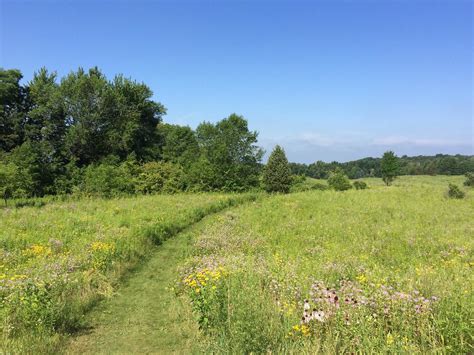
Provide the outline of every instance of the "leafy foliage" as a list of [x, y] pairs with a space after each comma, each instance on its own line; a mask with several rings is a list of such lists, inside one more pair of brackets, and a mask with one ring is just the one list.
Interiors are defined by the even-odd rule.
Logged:
[[[196, 134], [201, 153], [201, 159], [196, 163], [199, 165], [207, 165], [206, 173], [207, 177], [205, 182], [208, 186], [210, 190], [241, 191], [257, 186], [260, 170], [260, 162], [263, 155], [263, 150], [256, 145], [257, 141], [258, 133], [249, 130], [247, 121], [241, 116], [232, 113], [230, 116], [214, 124], [207, 122], [201, 123], [196, 130]], [[196, 167], [192, 167], [191, 172], [197, 172]]]
[[156, 193], [158, 192], [173, 193], [184, 190], [184, 175], [180, 166], [167, 162], [149, 162], [140, 167], [140, 172], [137, 181], [136, 191], [143, 193]]
[[337, 191], [343, 191], [348, 190], [352, 188], [352, 186], [348, 178], [342, 169], [336, 169], [335, 171], [331, 173], [328, 179], [328, 183], [329, 187], [330, 187]]
[[190, 127], [184, 126], [165, 124], [160, 124], [157, 129], [162, 138], [162, 158], [166, 161], [179, 164], [185, 167], [189, 167], [194, 162], [195, 162], [200, 153], [198, 144], [195, 133]]
[[473, 187], [474, 187], [474, 174], [473, 172], [469, 172], [465, 174], [466, 178], [465, 183], [464, 181], [464, 186]]
[[456, 185], [454, 184], [449, 184], [448, 187], [448, 196], [449, 198], [458, 199], [462, 199], [465, 197], [465, 193]]
[[392, 151], [388, 151], [384, 153], [381, 162], [381, 171], [382, 179], [388, 187], [399, 174], [399, 168], [398, 159]]
[[363, 181], [355, 181], [354, 180], [353, 185], [356, 190], [367, 189], [368, 187], [368, 185]]
[[[261, 160], [264, 151], [256, 145], [258, 133], [249, 130], [247, 121], [241, 116], [234, 114], [214, 124], [203, 122], [194, 132], [191, 128], [161, 123], [166, 110], [163, 105], [152, 100], [152, 92], [146, 85], [118, 75], [109, 81], [97, 67], [86, 70], [80, 68], [58, 81], [56, 73], [41, 68], [27, 85], [21, 85], [22, 74], [17, 70], [0, 70], [0, 159], [4, 166], [15, 165], [15, 171], [23, 183], [9, 184], [3, 183], [4, 196], [29, 197], [76, 192], [105, 196], [129, 193], [173, 192], [185, 189], [209, 191], [213, 190], [242, 191], [258, 186]], [[134, 161], [135, 167], [122, 165], [131, 157]], [[12, 167], [2, 175], [10, 176]]]

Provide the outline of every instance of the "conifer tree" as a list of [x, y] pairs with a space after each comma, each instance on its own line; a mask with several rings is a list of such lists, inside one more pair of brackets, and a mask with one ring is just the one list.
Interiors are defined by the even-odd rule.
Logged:
[[263, 179], [264, 184], [267, 192], [277, 192], [288, 193], [291, 185], [291, 171], [284, 150], [278, 144], [272, 152], [270, 156], [267, 164], [264, 170]]

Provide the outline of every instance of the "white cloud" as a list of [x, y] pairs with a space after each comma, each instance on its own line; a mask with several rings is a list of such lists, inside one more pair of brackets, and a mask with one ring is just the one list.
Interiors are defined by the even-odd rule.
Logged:
[[343, 161], [353, 160], [370, 156], [374, 157], [381, 156], [385, 150], [394, 150], [397, 155], [434, 155], [439, 153], [454, 154], [473, 154], [474, 150], [474, 143], [467, 140], [463, 140], [432, 138], [414, 138], [402, 136], [373, 137], [367, 134], [360, 132], [340, 132], [336, 135], [326, 135], [309, 131], [303, 133], [276, 138], [263, 137], [259, 140], [261, 145], [264, 147], [268, 155], [276, 144], [278, 144], [284, 147], [290, 161], [301, 162], [313, 162], [317, 160], [332, 161], [332, 160]]
[[428, 147], [426, 146], [438, 147], [455, 146], [472, 145], [472, 142], [466, 141], [453, 140], [445, 139], [430, 139], [416, 138], [414, 139], [406, 137], [396, 136], [388, 136], [390, 137], [377, 138], [373, 140], [372, 144], [375, 145], [387, 146], [396, 145], [404, 145], [423, 146]]

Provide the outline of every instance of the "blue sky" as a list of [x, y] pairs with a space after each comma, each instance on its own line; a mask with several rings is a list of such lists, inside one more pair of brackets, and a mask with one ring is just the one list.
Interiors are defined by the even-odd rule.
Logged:
[[284, 147], [291, 161], [304, 162], [340, 160], [344, 161], [370, 156], [378, 156], [390, 148], [400, 155], [448, 153], [474, 154], [473, 109], [473, 7], [468, 0], [306, 1], [41, 1], [1, 0], [0, 67], [21, 69], [27, 81], [42, 65], [63, 75], [80, 66], [87, 68], [97, 65], [110, 77], [119, 72], [150, 85], [156, 98], [168, 108], [166, 122], [195, 126], [203, 120], [216, 121], [234, 112], [244, 115], [249, 121], [250, 128], [260, 132], [260, 144], [269, 151], [277, 143]]

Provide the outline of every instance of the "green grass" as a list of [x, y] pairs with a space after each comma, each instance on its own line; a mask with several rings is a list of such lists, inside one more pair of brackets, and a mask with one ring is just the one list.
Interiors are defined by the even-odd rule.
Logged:
[[[249, 200], [252, 196], [202, 195], [155, 196], [113, 200], [88, 200], [49, 204], [39, 208], [5, 209], [1, 211], [1, 242], [5, 283], [20, 285], [18, 293], [2, 293], [3, 344], [6, 352], [49, 352], [60, 349], [67, 353], [167, 353], [174, 352], [253, 353], [269, 352], [318, 353], [360, 352], [367, 353], [468, 353], [473, 351], [474, 300], [472, 291], [474, 259], [474, 191], [462, 187], [467, 193], [466, 199], [456, 200], [446, 198], [448, 182], [462, 185], [463, 177], [438, 177], [419, 176], [398, 178], [393, 186], [386, 187], [380, 179], [365, 179], [370, 189], [340, 192], [312, 190], [286, 195], [275, 195], [201, 219], [212, 212]], [[306, 300], [317, 311], [313, 319], [302, 322]], [[28, 321], [51, 319], [52, 328]], [[66, 344], [64, 336], [71, 332], [72, 338], [64, 349], [57, 346]], [[106, 300], [87, 313], [105, 295]], [[26, 274], [10, 283], [10, 277]], [[21, 325], [17, 333], [11, 324]], [[124, 273], [135, 265], [133, 272]]]
[[190, 252], [191, 243], [186, 233], [182, 233], [163, 244], [153, 255], [147, 263], [130, 274], [115, 296], [104, 302], [88, 316], [87, 322], [92, 328], [81, 331], [70, 343], [65, 350], [68, 354], [91, 353], [128, 353], [132, 354], [145, 353], [171, 353], [177, 350], [181, 353], [190, 353], [195, 350], [195, 346], [200, 336], [199, 330], [193, 316], [191, 308], [184, 297], [176, 297], [171, 289], [176, 278], [177, 266]]
[[[448, 181], [462, 185], [462, 177], [402, 177], [393, 186], [385, 187], [379, 179], [365, 179], [370, 186], [369, 190], [331, 191], [310, 191], [264, 199], [253, 205], [239, 207], [223, 216], [216, 216], [201, 233], [195, 235], [194, 255], [185, 263], [181, 278], [182, 292], [188, 295], [203, 331], [213, 339], [208, 350], [214, 352], [264, 352], [268, 351], [321, 352], [402, 352], [417, 353], [436, 352], [465, 353], [473, 351], [473, 295], [474, 197], [471, 191], [465, 200], [452, 200], [445, 197]], [[316, 319], [301, 323], [305, 299], [309, 300], [309, 308], [324, 312], [323, 322]], [[339, 298], [338, 302], [326, 297], [334, 292]], [[217, 272], [223, 274], [218, 278], [212, 276]]]
[[197, 194], [182, 194], [171, 196], [146, 196], [108, 200], [94, 199], [53, 203], [41, 207], [7, 208], [0, 210], [0, 309], [2, 352], [48, 352], [56, 346], [64, 335], [84, 327], [84, 314], [101, 299], [111, 296], [120, 279], [128, 270], [146, 259], [160, 243], [209, 214], [249, 199], [251, 195]]

